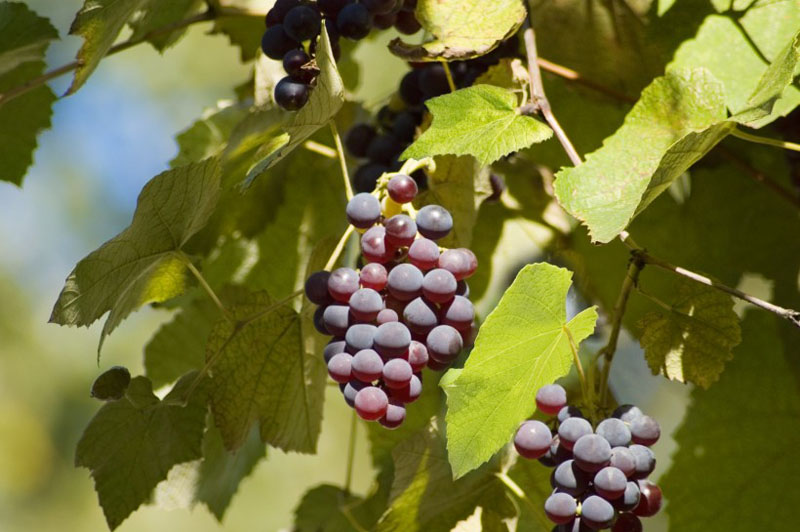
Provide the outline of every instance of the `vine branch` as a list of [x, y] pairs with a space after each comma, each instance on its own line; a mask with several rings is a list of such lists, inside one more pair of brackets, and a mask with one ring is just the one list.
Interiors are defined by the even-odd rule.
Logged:
[[736, 137], [749, 142], [800, 152], [800, 144], [795, 143], [751, 134], [743, 131], [737, 128], [731, 130], [731, 136]]

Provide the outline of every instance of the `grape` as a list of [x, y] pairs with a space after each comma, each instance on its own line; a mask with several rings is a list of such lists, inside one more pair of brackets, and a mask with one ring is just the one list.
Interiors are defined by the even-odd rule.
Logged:
[[456, 359], [460, 353], [463, 347], [463, 341], [458, 331], [452, 327], [447, 325], [439, 325], [432, 330], [426, 337], [426, 345], [428, 349], [430, 357], [437, 362], [444, 364], [450, 363]]
[[386, 414], [388, 406], [388, 397], [384, 391], [374, 386], [369, 386], [358, 391], [355, 397], [355, 408], [359, 416], [363, 419], [369, 421], [374, 421], [379, 419]]
[[398, 32], [408, 35], [412, 35], [416, 33], [421, 29], [421, 25], [417, 19], [413, 11], [408, 11], [404, 9], [399, 12], [395, 23], [395, 27]]
[[285, 110], [294, 111], [298, 110], [304, 106], [308, 100], [309, 96], [309, 86], [305, 84], [293, 80], [289, 77], [283, 77], [276, 85], [274, 91], [275, 102]]
[[537, 391], [535, 400], [537, 408], [546, 415], [556, 415], [567, 403], [567, 397], [565, 389], [561, 386], [557, 384], [551, 384], [542, 387]]
[[335, 300], [343, 303], [347, 303], [354, 292], [359, 289], [359, 276], [354, 269], [342, 267], [335, 270], [330, 274], [328, 281], [328, 290], [330, 294]]
[[387, 358], [404, 356], [407, 352], [411, 340], [411, 336], [409, 330], [404, 324], [397, 322], [384, 323], [378, 327], [374, 337], [374, 341], [375, 349], [383, 356]]
[[389, 171], [389, 167], [388, 166], [376, 163], [368, 163], [361, 166], [355, 172], [353, 179], [354, 190], [357, 192], [370, 192], [375, 188], [378, 180], [382, 174]]
[[574, 417], [573, 418], [569, 418], [560, 424], [558, 431], [561, 445], [571, 451], [576, 441], [585, 435], [589, 435], [593, 432], [591, 424], [586, 419]]
[[421, 104], [423, 99], [423, 95], [421, 90], [419, 87], [419, 70], [412, 70], [405, 75], [402, 79], [399, 88], [399, 93], [402, 100], [409, 106], [415, 106]]
[[612, 532], [643, 532], [643, 526], [638, 517], [630, 513], [625, 512], [619, 515], [612, 528]]
[[644, 415], [642, 411], [637, 407], [627, 404], [618, 406], [612, 414], [612, 417], [620, 419], [624, 422], [630, 424], [634, 419]]
[[426, 238], [418, 238], [410, 246], [408, 252], [408, 257], [410, 262], [421, 270], [426, 271], [436, 267], [440, 254], [438, 245], [434, 242]]
[[413, 334], [427, 335], [431, 330], [439, 324], [436, 309], [433, 305], [422, 298], [418, 297], [411, 301], [405, 308], [403, 312], [403, 319], [406, 324]]
[[406, 404], [413, 402], [418, 399], [422, 392], [422, 383], [417, 374], [413, 374], [408, 386], [402, 388], [390, 390], [393, 400]]
[[418, 123], [417, 119], [413, 113], [405, 111], [398, 114], [394, 119], [391, 131], [395, 138], [396, 138], [403, 142], [410, 143], [414, 140]]
[[582, 495], [589, 487], [591, 477], [581, 470], [572, 459], [567, 459], [558, 465], [554, 471], [552, 478], [556, 488], [575, 497]]
[[324, 306], [318, 306], [314, 313], [313, 322], [316, 330], [322, 334], [326, 335], [331, 334], [328, 330], [325, 324], [324, 319], [324, 312], [327, 308]]
[[643, 415], [633, 419], [630, 423], [630, 432], [632, 436], [632, 440], [637, 444], [646, 446], [650, 446], [657, 442], [660, 436], [660, 427], [657, 421], [649, 416]]
[[375, 14], [386, 14], [390, 12], [395, 8], [396, 4], [396, 0], [361, 0], [361, 3], [368, 9], [370, 13]]
[[613, 447], [611, 451], [611, 456], [609, 465], [620, 469], [629, 479], [636, 472], [636, 464], [635, 457], [632, 451], [626, 447]]
[[610, 527], [615, 515], [614, 507], [606, 500], [596, 495], [592, 495], [582, 501], [581, 508], [581, 519], [583, 523], [594, 529], [601, 529]]
[[409, 384], [413, 375], [413, 370], [409, 362], [399, 358], [395, 358], [388, 361], [383, 367], [383, 380], [387, 388], [395, 389], [399, 389], [403, 388]]
[[402, 247], [409, 246], [413, 243], [417, 233], [417, 227], [415, 222], [408, 216], [401, 213], [390, 218], [384, 222], [386, 233], [386, 241], [391, 245], [395, 247]]
[[421, 295], [422, 294], [423, 274], [418, 268], [410, 264], [400, 264], [392, 269], [389, 273], [387, 286], [389, 293], [397, 299], [403, 301], [409, 301]]
[[333, 339], [328, 343], [324, 349], [323, 355], [326, 365], [333, 356], [339, 353], [344, 353], [346, 344], [344, 340], [338, 339]]
[[[361, 242], [361, 247], [364, 257], [370, 262], [376, 262], [384, 264], [390, 261], [395, 256], [395, 249], [389, 245], [385, 240], [385, 228], [381, 226], [374, 226], [368, 230], [362, 235]], [[391, 280], [391, 274], [387, 279]]]
[[391, 165], [394, 160], [403, 150], [403, 144], [391, 134], [377, 135], [369, 145], [367, 151], [367, 157], [373, 162]]
[[567, 460], [572, 459], [572, 452], [560, 445], [560, 437], [555, 433], [550, 448], [543, 456], [538, 459], [541, 464], [547, 467], [555, 467]]
[[367, 324], [357, 324], [349, 327], [346, 332], [345, 336], [346, 348], [349, 353], [354, 354], [365, 349], [372, 349], [377, 329], [375, 326]]
[[370, 385], [357, 380], [350, 380], [345, 386], [342, 391], [345, 401], [350, 407], [355, 407], [355, 398], [358, 392], [358, 391]]
[[368, 124], [362, 124], [354, 125], [349, 131], [344, 142], [346, 149], [354, 156], [360, 158], [366, 157], [367, 149], [370, 143], [375, 137], [377, 133], [374, 127]]
[[477, 268], [477, 260], [472, 252], [465, 248], [445, 250], [438, 259], [438, 266], [452, 273], [458, 281], [468, 278], [474, 273]]
[[310, 39], [320, 31], [321, 21], [319, 13], [309, 6], [302, 5], [292, 8], [286, 15], [283, 22], [285, 33], [298, 42]]
[[572, 450], [576, 463], [584, 470], [593, 474], [609, 464], [611, 455], [611, 448], [608, 442], [603, 438], [595, 434], [588, 434], [579, 438], [575, 443]]
[[379, 292], [385, 288], [387, 282], [388, 274], [385, 267], [378, 263], [368, 263], [360, 270], [360, 283], [362, 287], [372, 289]]
[[387, 191], [392, 200], [400, 204], [410, 203], [416, 196], [418, 192], [418, 188], [416, 183], [409, 175], [399, 174], [391, 178], [387, 185]]
[[625, 491], [627, 483], [627, 477], [622, 471], [614, 467], [608, 466], [598, 471], [594, 477], [593, 484], [597, 494], [609, 501], [616, 499], [622, 496]]
[[380, 108], [376, 116], [379, 125], [385, 130], [390, 130], [393, 123], [396, 113], [389, 105], [385, 105]]
[[395, 24], [397, 17], [397, 13], [390, 13], [382, 15], [378, 14], [374, 15], [373, 18], [372, 25], [376, 28], [381, 30], [385, 30], [391, 28]]
[[329, 376], [335, 381], [339, 383], [346, 383], [350, 381], [352, 373], [352, 365], [353, 357], [347, 353], [338, 353], [331, 358], [327, 365]]
[[404, 310], [408, 303], [407, 301], [401, 301], [391, 296], [391, 293], [385, 296], [384, 304], [386, 308], [393, 310], [400, 316], [403, 314]]
[[419, 81], [420, 88], [425, 98], [427, 99], [449, 93], [450, 89], [446, 74], [443, 66], [439, 64], [429, 64], [421, 70]]
[[638, 444], [634, 444], [629, 447], [630, 452], [633, 454], [635, 463], [635, 471], [632, 478], [637, 479], [645, 479], [653, 472], [656, 466], [656, 461], [654, 453], [647, 447]]
[[518, 453], [524, 457], [530, 459], [536, 459], [542, 456], [549, 451], [552, 440], [552, 434], [550, 430], [544, 423], [534, 420], [523, 422], [518, 429], [514, 438], [514, 445]]
[[623, 447], [628, 445], [631, 441], [631, 431], [625, 423], [619, 419], [615, 418], [610, 418], [602, 421], [598, 424], [595, 433], [606, 439], [612, 447]]
[[630, 511], [636, 508], [640, 501], [641, 495], [638, 483], [629, 481], [626, 485], [623, 495], [619, 498], [612, 502], [615, 508], [620, 511]]
[[357, 379], [363, 382], [371, 382], [380, 378], [382, 374], [384, 364], [380, 356], [377, 352], [371, 349], [363, 349], [358, 351], [352, 359], [352, 375]]
[[284, 69], [289, 76], [296, 81], [307, 82], [308, 80], [304, 79], [303, 72], [301, 67], [308, 63], [311, 59], [308, 55], [302, 48], [291, 50], [284, 55], [283, 60], [283, 65]]
[[468, 298], [470, 293], [469, 286], [464, 280], [458, 282], [456, 294]]
[[474, 318], [474, 308], [470, 300], [462, 296], [455, 296], [452, 301], [443, 306], [441, 310], [442, 323], [450, 326], [460, 331], [460, 332], [469, 330]]
[[414, 372], [421, 371], [426, 366], [429, 360], [429, 356], [427, 348], [423, 343], [413, 340], [410, 343], [408, 351], [408, 361]]
[[372, 321], [376, 318], [378, 314], [383, 308], [383, 300], [380, 294], [375, 290], [367, 288], [362, 288], [353, 293], [349, 301], [350, 310], [355, 318], [362, 321]]
[[583, 418], [582, 412], [576, 407], [567, 405], [561, 408], [557, 415], [558, 422], [562, 422], [571, 417], [576, 417]]
[[371, 21], [371, 16], [368, 10], [361, 4], [352, 3], [345, 6], [339, 13], [336, 20], [336, 26], [340, 34], [348, 39], [359, 40], [365, 37], [369, 34]]
[[381, 206], [379, 200], [374, 196], [368, 193], [358, 193], [349, 201], [346, 207], [346, 215], [349, 222], [354, 226], [360, 229], [366, 229], [372, 227], [379, 219], [381, 215]]
[[427, 367], [433, 371], [438, 371], [436, 372], [444, 371], [449, 368], [452, 362], [443, 362], [437, 361], [431, 358], [430, 357]]
[[350, 314], [349, 307], [345, 305], [331, 305], [324, 308], [323, 318], [322, 316], [324, 327], [328, 332], [326, 333], [336, 336], [344, 336], [347, 331], [350, 324]]
[[453, 227], [453, 220], [451, 214], [445, 209], [438, 205], [427, 205], [418, 211], [416, 219], [417, 226], [419, 231], [423, 236], [432, 240], [437, 240], [448, 235]]
[[545, 513], [550, 520], [557, 524], [567, 524], [575, 518], [577, 510], [577, 505], [575, 499], [569, 494], [560, 492], [556, 492], [549, 496], [546, 500], [544, 505]]
[[262, 50], [267, 57], [276, 60], [281, 60], [288, 51], [299, 48], [300, 44], [289, 36], [286, 32], [282, 24], [277, 24], [267, 29], [263, 35], [261, 43]]
[[378, 314], [376, 318], [376, 323], [379, 325], [386, 323], [399, 321], [399, 317], [396, 311], [389, 309], [382, 309]]
[[641, 494], [639, 504], [633, 511], [634, 514], [641, 517], [650, 517], [656, 515], [661, 508], [662, 500], [662, 493], [660, 488], [655, 484], [649, 481], [643, 480], [639, 480], [638, 485]]
[[325, 15], [329, 16], [338, 14], [344, 6], [348, 4], [349, 0], [317, 0], [317, 6]]
[[457, 282], [453, 274], [444, 269], [438, 268], [428, 272], [424, 277], [422, 285], [423, 294], [429, 300], [435, 303], [446, 303], [454, 298], [457, 286]]
[[406, 415], [406, 410], [404, 405], [396, 401], [390, 401], [388, 405], [386, 413], [383, 417], [379, 419], [379, 422], [382, 426], [391, 430], [397, 428], [404, 422]]
[[300, 4], [300, 0], [276, 0], [273, 7], [268, 12], [266, 16], [266, 24], [268, 27], [282, 23], [286, 15], [291, 9]]

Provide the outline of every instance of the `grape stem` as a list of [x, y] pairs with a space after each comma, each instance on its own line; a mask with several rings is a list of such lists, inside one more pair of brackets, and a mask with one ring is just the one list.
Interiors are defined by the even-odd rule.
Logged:
[[331, 120], [329, 123], [332, 135], [334, 140], [343, 178], [347, 201], [353, 198], [353, 192], [347, 167], [345, 155], [338, 129], [334, 120]]
[[337, 151], [327, 146], [311, 140], [307, 140], [303, 145], [304, 148], [310, 151], [331, 159], [337, 159]]
[[357, 415], [355, 409], [353, 409], [351, 420], [350, 432], [348, 446], [348, 453], [344, 489], [346, 494], [350, 493], [352, 481], [355, 453], [355, 449], [357, 429]]
[[587, 384], [586, 376], [580, 359], [576, 343], [568, 327], [564, 326], [563, 329], [567, 337], [573, 356], [574, 363], [576, 367], [580, 383], [581, 383], [581, 389], [584, 399], [590, 406], [593, 412], [594, 410], [594, 406], [593, 395], [590, 395], [590, 389]]
[[450, 91], [453, 92], [457, 91], [454, 81], [451, 70], [447, 61], [443, 60], [440, 60], [444, 70]]
[[234, 321], [229, 311], [225, 307], [218, 296], [199, 270], [194, 265], [189, 257], [181, 251], [179, 251], [178, 256], [185, 264], [211, 299], [221, 312], [224, 317], [229, 321]]
[[749, 142], [761, 144], [793, 151], [797, 151], [800, 152], [800, 144], [751, 134], [743, 131], [737, 128], [733, 128], [730, 133], [733, 136]]
[[323, 269], [330, 272], [338, 260], [350, 236], [354, 231], [354, 227], [351, 225], [349, 225], [337, 244], [328, 261]]

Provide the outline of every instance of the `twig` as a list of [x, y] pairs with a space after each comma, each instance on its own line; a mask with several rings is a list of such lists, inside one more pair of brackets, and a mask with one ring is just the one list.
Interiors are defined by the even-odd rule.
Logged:
[[349, 495], [351, 487], [353, 472], [355, 453], [355, 448], [357, 428], [357, 417], [355, 409], [353, 409], [351, 420], [350, 433], [348, 447], [348, 452], [344, 490]]
[[446, 77], [450, 91], [450, 92], [454, 92], [457, 90], [451, 70], [447, 61], [441, 59], [441, 63], [443, 67]]
[[673, 264], [649, 254], [635, 242], [627, 231], [622, 231], [619, 238], [630, 248], [634, 257], [646, 264], [650, 264], [718, 290], [745, 301], [757, 307], [775, 314], [793, 323], [796, 327], [800, 328], [800, 311], [784, 308], [773, 304], [713, 280], [707, 277]]
[[179, 250], [178, 255], [206, 292], [211, 299], [219, 309], [225, 318], [229, 321], [233, 321], [232, 317], [219, 298], [202, 274], [194, 265], [186, 254]]
[[630, 96], [595, 82], [582, 76], [576, 71], [569, 68], [552, 62], [538, 56], [537, 63], [541, 69], [563, 78], [609, 96], [619, 101], [632, 104], [636, 102], [636, 98]]
[[334, 120], [330, 120], [329, 124], [336, 148], [343, 178], [347, 200], [349, 201], [353, 196], [353, 192], [349, 175], [346, 162], [345, 155], [338, 129]]
[[800, 144], [795, 143], [782, 140], [759, 136], [747, 133], [737, 128], [731, 130], [731, 135], [746, 141], [780, 148], [788, 150], [800, 152]]
[[582, 159], [561, 127], [552, 111], [550, 104], [545, 94], [538, 62], [538, 57], [534, 31], [530, 24], [526, 24], [526, 28], [524, 31], [524, 39], [526, 48], [532, 96], [532, 103], [534, 110], [540, 112], [552, 129], [574, 166], [578, 166], [582, 163]]
[[338, 155], [337, 156], [337, 151], [327, 146], [309, 139], [308, 141], [304, 142], [303, 147], [310, 151], [331, 159], [336, 159]]
[[564, 326], [563, 329], [565, 331], [573, 356], [574, 364], [575, 364], [581, 385], [584, 401], [591, 402], [589, 394], [586, 377], [579, 356], [577, 346], [571, 333], [568, 327]]

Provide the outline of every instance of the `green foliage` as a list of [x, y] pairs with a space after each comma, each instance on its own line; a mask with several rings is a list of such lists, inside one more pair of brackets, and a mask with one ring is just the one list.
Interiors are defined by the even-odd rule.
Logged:
[[313, 488], [305, 494], [295, 511], [295, 525], [297, 532], [349, 532], [357, 530], [353, 524], [354, 519], [349, 509], [361, 502], [361, 498], [348, 493], [336, 486], [325, 484]]
[[467, 59], [488, 53], [501, 41], [515, 33], [526, 17], [525, 7], [520, 0], [498, 0], [488, 3], [477, 0], [420, 0], [417, 4], [416, 15], [425, 30], [433, 36], [433, 40], [417, 45], [408, 44], [401, 39], [396, 39], [389, 45], [392, 52], [401, 57], [408, 60]]
[[553, 134], [550, 128], [538, 120], [520, 114], [517, 98], [512, 92], [492, 85], [476, 85], [425, 102], [433, 116], [433, 124], [403, 153], [402, 158], [421, 158], [425, 156], [448, 154], [459, 155], [472, 155], [483, 165], [488, 165], [506, 155], [547, 139]]
[[162, 34], [156, 30], [178, 23], [196, 12], [204, 5], [202, 0], [172, 0], [165, 4], [154, 2], [149, 3], [139, 16], [130, 22], [133, 32], [130, 39], [138, 39], [143, 38], [155, 31], [156, 35], [151, 35], [148, 40], [158, 51], [163, 52], [166, 48], [175, 44], [184, 33], [185, 29], [178, 30]]
[[0, 77], [21, 65], [30, 62], [38, 62], [42, 60], [51, 40], [58, 38], [58, 33], [46, 18], [38, 16], [22, 3], [2, 2], [0, 6]]
[[127, 368], [119, 366], [114, 366], [100, 375], [94, 382], [91, 389], [91, 396], [100, 400], [118, 400], [123, 397], [131, 381], [130, 373]]
[[447, 448], [454, 475], [459, 478], [482, 464], [507, 443], [520, 423], [534, 412], [536, 390], [567, 374], [572, 364], [573, 354], [583, 340], [593, 332], [597, 315], [595, 308], [586, 309], [568, 321], [566, 316], [565, 303], [572, 276], [569, 271], [545, 263], [525, 266], [482, 326], [473, 350], [462, 371], [453, 382], [443, 386], [447, 394]]

